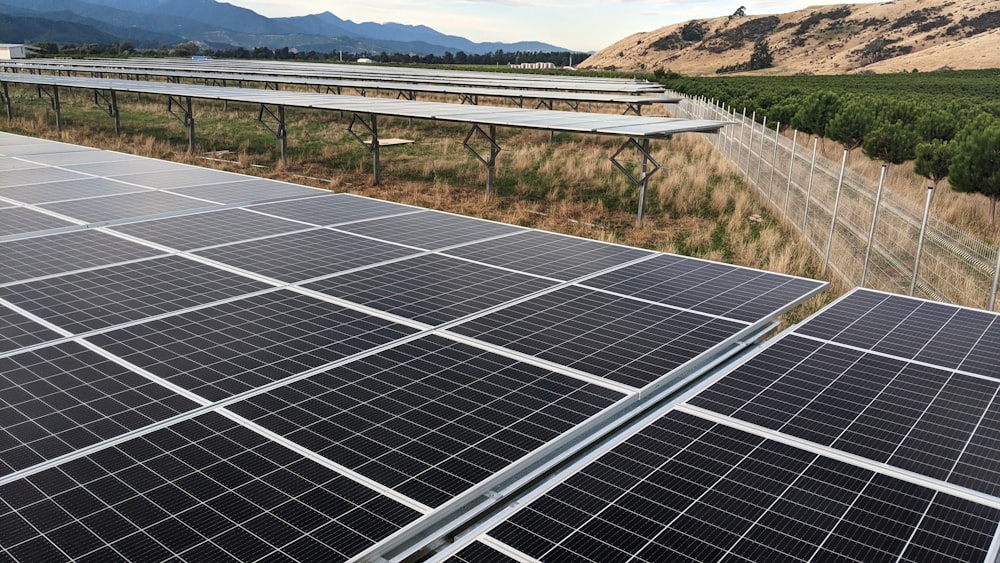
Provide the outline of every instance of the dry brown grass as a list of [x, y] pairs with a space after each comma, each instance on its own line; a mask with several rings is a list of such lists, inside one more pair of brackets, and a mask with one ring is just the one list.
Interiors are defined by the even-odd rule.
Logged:
[[[291, 159], [280, 165], [273, 139], [259, 136], [245, 110], [204, 102], [195, 108], [200, 125], [199, 152], [187, 155], [183, 131], [177, 123], [156, 124], [165, 134], [151, 133], [125, 122], [125, 135], [116, 138], [98, 115], [93, 123], [78, 124], [66, 119], [63, 133], [54, 132], [52, 117], [39, 105], [17, 104], [18, 118], [3, 125], [8, 131], [206, 166], [469, 215], [600, 240], [689, 255], [800, 276], [818, 277], [818, 262], [790, 228], [768, 212], [767, 206], [700, 134], [678, 135], [671, 141], [654, 143], [654, 156], [664, 168], [652, 178], [645, 224], [635, 226], [635, 189], [607, 161], [622, 139], [557, 134], [552, 143], [547, 132], [501, 129], [498, 141], [503, 148], [497, 164], [497, 195], [489, 198], [484, 191], [485, 169], [460, 146], [465, 128], [451, 125], [387, 120], [384, 135], [415, 139], [415, 145], [383, 149], [383, 183], [372, 186], [370, 154], [346, 135], [347, 118], [339, 120], [331, 113], [295, 114], [289, 128]], [[845, 290], [839, 286], [789, 316], [798, 320]], [[162, 105], [129, 106], [136, 113], [164, 113]]]

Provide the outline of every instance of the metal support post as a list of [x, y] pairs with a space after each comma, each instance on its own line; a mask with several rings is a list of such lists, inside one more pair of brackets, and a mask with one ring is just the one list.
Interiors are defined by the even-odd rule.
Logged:
[[627, 102], [626, 110], [622, 114], [626, 115], [630, 113], [634, 113], [636, 115], [641, 115], [642, 105], [637, 103], [631, 102]]
[[783, 207], [783, 214], [787, 219], [788, 209], [788, 205], [790, 190], [790, 186], [792, 182], [793, 169], [795, 160], [795, 156], [797, 145], [797, 130], [793, 130], [793, 137], [791, 147], [790, 163], [787, 176], [786, 190]]
[[[282, 163], [287, 162], [287, 133], [285, 115], [285, 107], [282, 105], [277, 106], [277, 113], [274, 112], [264, 104], [262, 104], [257, 118], [260, 123], [278, 139]], [[277, 123], [273, 129], [264, 119], [265, 112]]]
[[998, 287], [1000, 287], [1000, 248], [998, 248], [997, 257], [990, 297], [988, 305], [988, 309], [991, 311], [995, 310]]
[[8, 119], [11, 120], [13, 119], [12, 106], [11, 98], [10, 97], [7, 82], [2, 82], [2, 94], [0, 94], [0, 101], [2, 101], [5, 107]]
[[[184, 101], [174, 99], [173, 96], [168, 96], [168, 113], [188, 128], [189, 134], [189, 152], [193, 153], [195, 150], [196, 139], [195, 138], [195, 122], [193, 116], [192, 97], [185, 98]], [[181, 114], [179, 115], [173, 110], [174, 106], [180, 108]]]
[[[764, 116], [761, 128], [761, 137], [758, 150], [758, 162], [755, 174], [755, 180], [761, 192], [763, 192], [763, 188], [760, 176], [760, 172], [763, 158], [764, 144], [766, 136], [767, 126], [766, 128], [767, 116]], [[770, 193], [768, 193], [768, 198], [770, 202]]]
[[117, 137], [121, 132], [120, 118], [117, 101], [117, 96], [115, 90], [109, 90], [107, 96], [102, 90], [94, 90], [94, 97], [95, 105], [100, 106], [102, 101], [107, 105], [107, 114], [114, 120], [115, 133]]
[[919, 235], [916, 253], [914, 260], [914, 268], [908, 295], [913, 296], [915, 291], [920, 266], [922, 257], [923, 246], [934, 192], [934, 186], [929, 184], [928, 188], [926, 202]]
[[835, 229], [838, 216], [839, 206], [845, 172], [848, 153], [846, 148], [843, 153], [842, 164], [839, 177], [833, 210], [827, 245], [825, 253], [824, 262], [822, 273], [826, 274], [829, 262], [833, 239], [835, 233]]
[[46, 89], [43, 85], [38, 85], [38, 94], [40, 98], [46, 96], [48, 96], [50, 100], [50, 105], [55, 112], [56, 118], [57, 131], [62, 131], [61, 110], [58, 86], [53, 84], [51, 87], [51, 92]]
[[552, 100], [540, 99], [536, 105], [536, 109], [544, 108], [549, 110], [553, 110], [553, 104]]
[[[487, 193], [491, 198], [494, 193], [495, 171], [496, 158], [502, 149], [496, 142], [496, 125], [490, 125], [488, 134], [478, 124], [474, 124], [464, 139], [463, 144], [468, 151], [487, 167]], [[470, 143], [475, 135], [484, 138], [489, 145], [489, 149], [488, 156], [485, 156], [475, 149]]]
[[738, 152], [736, 160], [737, 168], [742, 171], [742, 159], [741, 155], [744, 144], [744, 133], [746, 125], [746, 110], [745, 106], [742, 113], [741, 122], [741, 126], [739, 144], [737, 148]]
[[[639, 199], [637, 221], [637, 225], [641, 226], [644, 220], [647, 191], [650, 177], [660, 169], [661, 165], [654, 159], [649, 151], [650, 142], [649, 138], [644, 138], [641, 143], [634, 138], [629, 138], [611, 158], [611, 163], [624, 174], [639, 191]], [[637, 178], [627, 167], [618, 160], [618, 156], [628, 148], [633, 148], [640, 153], [640, 173]]]
[[[368, 146], [373, 156], [373, 185], [379, 185], [380, 181], [380, 147], [378, 135], [377, 119], [377, 115], [373, 114], [369, 114], [369, 122], [364, 122], [366, 121], [356, 113], [351, 115], [353, 116], [347, 131], [362, 144]], [[354, 128], [356, 124], [359, 124], [369, 131], [372, 137], [370, 142], [364, 139], [355, 132]]]
[[780, 122], [777, 123], [772, 154], [772, 159], [770, 163], [770, 172], [768, 186], [768, 199], [771, 200], [772, 186], [773, 185], [774, 173], [776, 165], [777, 152], [779, 143], [780, 127]]
[[877, 224], [877, 220], [887, 169], [887, 167], [884, 163], [881, 168], [880, 177], [875, 198], [871, 224], [865, 255], [860, 283], [860, 287], [865, 287], [865, 284], [868, 271], [872, 248], [874, 243], [874, 237]]
[[805, 235], [807, 225], [808, 211], [810, 202], [816, 164], [818, 144], [818, 137], [814, 141], [814, 145], [812, 153], [812, 158], [806, 195], [802, 224], [802, 231]]

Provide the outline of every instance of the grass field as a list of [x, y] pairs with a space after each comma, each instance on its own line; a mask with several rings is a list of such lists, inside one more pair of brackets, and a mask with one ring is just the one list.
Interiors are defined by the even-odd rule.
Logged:
[[[462, 147], [467, 127], [439, 122], [380, 119], [380, 136], [412, 139], [414, 144], [382, 148], [382, 183], [373, 187], [370, 152], [347, 133], [350, 116], [319, 110], [287, 110], [289, 159], [282, 164], [276, 138], [256, 120], [259, 107], [195, 100], [197, 151], [187, 153], [187, 132], [166, 110], [166, 100], [149, 95], [120, 97], [122, 136], [115, 137], [112, 121], [85, 92], [63, 92], [62, 133], [56, 131], [54, 111], [29, 88], [13, 88], [14, 120], [0, 122], [6, 131], [239, 172], [575, 235], [819, 279], [819, 263], [807, 245], [768, 211], [733, 169], [700, 134], [686, 134], [653, 144], [653, 156], [664, 168], [652, 177], [646, 219], [642, 227], [635, 224], [639, 194], [609, 161], [622, 139], [558, 133], [500, 128], [495, 197], [485, 194], [485, 167]], [[838, 286], [788, 315], [787, 321], [796, 322], [847, 289]], [[617, 113], [618, 107], [596, 108]], [[668, 110], [655, 107], [650, 115]]]

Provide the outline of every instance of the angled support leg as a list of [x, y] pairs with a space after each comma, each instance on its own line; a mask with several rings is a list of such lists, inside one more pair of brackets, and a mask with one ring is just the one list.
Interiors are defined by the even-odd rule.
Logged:
[[[358, 114], [353, 114], [351, 122], [348, 128], [348, 132], [359, 142], [369, 148], [373, 156], [373, 185], [379, 185], [380, 181], [380, 147], [378, 133], [377, 115], [371, 113], [367, 122]], [[359, 125], [368, 131], [371, 135], [371, 141], [369, 142], [358, 134], [355, 130], [355, 125]]]
[[[176, 99], [172, 96], [168, 96], [168, 105], [167, 112], [187, 128], [189, 133], [189, 153], [195, 152], [195, 121], [193, 116], [192, 99], [189, 97], [182, 99]], [[177, 112], [173, 109], [177, 107]]]
[[[488, 133], [481, 128], [478, 124], [474, 124], [466, 136], [463, 145], [468, 150], [482, 163], [487, 167], [487, 194], [492, 197], [494, 193], [495, 171], [496, 158], [502, 149], [496, 142], [496, 125], [490, 125], [488, 129]], [[485, 156], [475, 149], [470, 143], [477, 136], [486, 140], [489, 145], [489, 153]]]
[[[273, 111], [265, 104], [261, 104], [260, 111], [257, 119], [262, 125], [278, 139], [282, 163], [287, 161], [287, 133], [285, 115], [285, 107], [282, 105], [277, 106], [277, 112]], [[263, 119], [266, 113], [275, 123], [273, 127]]]
[[[649, 151], [650, 140], [646, 138], [640, 142], [634, 138], [629, 138], [611, 158], [612, 164], [628, 177], [632, 184], [639, 189], [639, 199], [637, 221], [637, 225], [642, 225], [645, 213], [647, 191], [650, 177], [662, 167], [651, 155]], [[640, 155], [639, 173], [638, 177], [617, 158], [628, 149], [635, 149]]]

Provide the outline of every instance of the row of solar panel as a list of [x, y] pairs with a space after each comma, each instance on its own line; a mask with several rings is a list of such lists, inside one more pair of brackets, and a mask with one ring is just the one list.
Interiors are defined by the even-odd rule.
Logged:
[[[311, 189], [257, 180], [218, 181], [224, 173], [181, 167], [138, 178], [134, 161], [92, 150], [88, 166], [77, 148], [0, 135], [0, 159], [0, 166], [26, 175], [0, 189], [10, 211], [61, 221], [57, 226], [25, 220], [0, 241], [5, 266], [0, 283], [0, 463], [2, 552], [13, 557], [88, 559], [281, 555], [291, 558], [351, 556], [516, 465], [635, 395], [633, 388], [660, 379], [674, 367], [724, 347], [823, 286], [817, 282], [567, 237], [339, 194], [318, 196]], [[143, 192], [97, 194], [85, 188], [94, 178], [112, 186], [125, 180]], [[68, 174], [77, 174], [56, 203], [38, 201]], [[241, 181], [253, 185], [233, 196], [225, 187]], [[182, 189], [198, 190], [199, 199], [170, 195]], [[168, 195], [188, 206], [162, 205]], [[132, 205], [121, 199], [156, 194]]]

